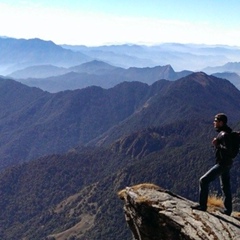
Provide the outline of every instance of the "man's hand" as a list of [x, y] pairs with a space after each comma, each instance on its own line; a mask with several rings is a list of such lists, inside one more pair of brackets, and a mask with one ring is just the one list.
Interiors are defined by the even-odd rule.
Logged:
[[215, 138], [212, 140], [212, 144], [216, 147], [218, 144], [217, 138]]

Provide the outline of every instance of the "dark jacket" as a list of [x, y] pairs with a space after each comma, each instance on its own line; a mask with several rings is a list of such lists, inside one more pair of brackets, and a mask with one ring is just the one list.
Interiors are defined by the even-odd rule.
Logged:
[[232, 159], [231, 155], [232, 151], [230, 134], [232, 131], [232, 129], [226, 125], [216, 131], [218, 131], [219, 132], [216, 138], [217, 139], [216, 154], [216, 163], [218, 163], [223, 166], [228, 166], [232, 164]]

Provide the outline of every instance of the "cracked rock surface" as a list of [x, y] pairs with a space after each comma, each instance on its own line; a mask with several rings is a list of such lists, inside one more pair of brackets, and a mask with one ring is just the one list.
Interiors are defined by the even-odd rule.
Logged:
[[199, 240], [240, 240], [240, 221], [234, 217], [223, 214], [218, 209], [209, 209], [206, 212], [190, 209], [195, 203], [164, 189], [152, 184], [141, 184], [132, 187], [128, 187], [119, 192], [119, 196], [124, 202], [124, 211], [126, 220], [133, 234], [134, 239], [139, 240]]

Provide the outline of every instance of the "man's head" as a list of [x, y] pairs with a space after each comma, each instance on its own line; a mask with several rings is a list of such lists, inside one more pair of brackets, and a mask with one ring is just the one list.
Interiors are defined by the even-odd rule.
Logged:
[[214, 120], [214, 128], [220, 128], [225, 125], [226, 125], [228, 120], [227, 116], [223, 113], [217, 113], [219, 114], [215, 115]]

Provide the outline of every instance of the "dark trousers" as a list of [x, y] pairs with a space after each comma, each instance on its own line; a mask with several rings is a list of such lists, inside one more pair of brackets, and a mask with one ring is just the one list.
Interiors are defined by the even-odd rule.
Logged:
[[199, 201], [200, 205], [204, 208], [207, 208], [207, 203], [209, 188], [209, 183], [216, 179], [218, 177], [220, 178], [220, 182], [222, 191], [224, 196], [224, 205], [226, 209], [227, 212], [230, 213], [232, 212], [232, 196], [231, 191], [230, 176], [230, 172], [231, 166], [220, 166], [219, 164], [215, 164], [210, 170], [201, 177], [199, 181], [200, 187], [200, 194]]

